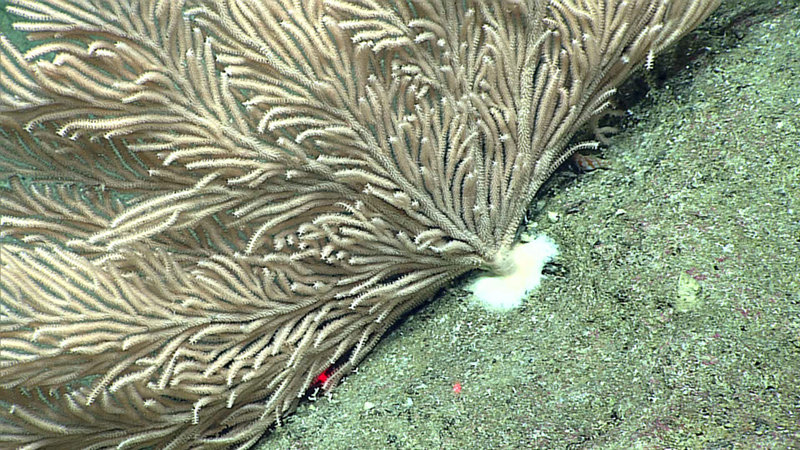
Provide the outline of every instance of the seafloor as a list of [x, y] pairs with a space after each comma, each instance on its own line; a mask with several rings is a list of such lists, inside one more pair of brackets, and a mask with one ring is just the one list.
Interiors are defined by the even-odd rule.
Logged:
[[304, 404], [284, 425], [262, 441], [262, 449], [353, 449], [616, 448], [679, 449], [800, 448], [800, 1], [728, 0], [700, 29], [658, 60], [655, 70], [627, 84], [620, 94], [621, 107], [629, 110], [621, 130], [601, 153], [612, 168], [575, 176], [569, 169], [560, 171], [541, 192], [530, 215], [531, 233], [545, 233], [557, 241], [561, 252], [543, 284], [518, 310], [503, 314], [491, 313], [472, 303], [462, 284], [454, 285], [393, 330], [351, 376], [326, 397]]

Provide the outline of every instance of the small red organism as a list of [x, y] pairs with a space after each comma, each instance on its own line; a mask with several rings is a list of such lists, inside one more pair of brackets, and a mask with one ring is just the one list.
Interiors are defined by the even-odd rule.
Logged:
[[334, 366], [330, 366], [318, 375], [315, 378], [309, 387], [313, 389], [322, 387], [334, 372]]
[[608, 169], [612, 167], [609, 162], [596, 156], [579, 154], [580, 153], [574, 153], [571, 158], [571, 162], [575, 170], [580, 173], [590, 172], [599, 169]]

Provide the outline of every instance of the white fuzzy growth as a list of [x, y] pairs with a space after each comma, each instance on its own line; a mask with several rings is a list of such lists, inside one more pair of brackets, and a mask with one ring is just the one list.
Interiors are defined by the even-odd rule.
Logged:
[[557, 255], [557, 246], [549, 237], [542, 235], [530, 242], [518, 245], [511, 250], [511, 256], [515, 269], [511, 274], [503, 276], [481, 276], [467, 286], [481, 305], [490, 310], [497, 311], [507, 311], [519, 307], [525, 295], [538, 286], [541, 280], [543, 266]]

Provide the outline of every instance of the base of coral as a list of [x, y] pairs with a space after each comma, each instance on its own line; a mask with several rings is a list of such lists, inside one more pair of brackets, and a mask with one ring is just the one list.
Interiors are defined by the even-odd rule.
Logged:
[[533, 241], [515, 246], [511, 251], [510, 258], [513, 262], [514, 269], [511, 273], [501, 276], [480, 276], [468, 285], [467, 289], [471, 291], [479, 303], [487, 309], [495, 311], [507, 311], [519, 307], [525, 295], [539, 285], [542, 277], [542, 270], [545, 264], [554, 258], [558, 252], [557, 247], [553, 240], [544, 235], [540, 235]]

